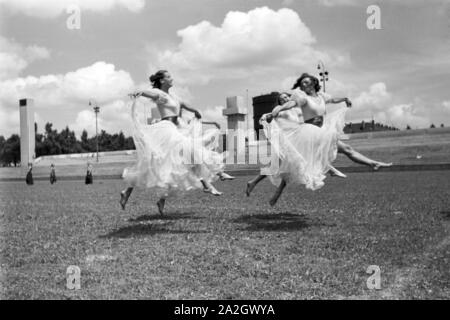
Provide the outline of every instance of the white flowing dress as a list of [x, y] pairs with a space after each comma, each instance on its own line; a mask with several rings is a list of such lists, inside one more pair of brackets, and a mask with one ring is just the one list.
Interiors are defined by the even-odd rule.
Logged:
[[296, 101], [297, 105], [301, 106], [303, 117], [308, 117], [308, 113], [314, 110], [316, 114], [324, 115], [324, 122], [322, 127], [307, 123], [301, 123], [299, 116], [295, 108], [282, 112], [270, 123], [264, 120], [262, 122], [266, 135], [271, 143], [272, 160], [270, 166], [261, 169], [261, 174], [267, 175], [273, 184], [278, 186], [283, 178], [287, 183], [301, 184], [311, 190], [317, 190], [323, 186], [326, 175], [337, 155], [337, 142], [343, 133], [343, 129], [345, 125], [345, 118], [346, 108], [339, 109], [331, 113], [325, 113], [325, 101], [329, 98], [321, 92], [318, 97], [309, 97], [303, 91], [295, 90], [290, 99]]
[[[150, 125], [142, 125], [138, 119], [137, 106], [137, 99], [133, 99], [131, 108], [133, 124], [133, 137], [137, 152], [137, 161], [133, 166], [124, 169], [123, 178], [129, 185], [150, 188], [158, 188], [172, 193], [178, 191], [186, 191], [197, 188], [204, 188], [200, 180], [211, 182], [216, 181], [218, 173], [223, 171], [224, 163], [222, 154], [215, 151], [218, 145], [219, 131], [211, 128], [203, 133], [201, 121], [194, 119], [188, 125], [180, 116], [178, 126], [169, 120], [163, 120]], [[180, 104], [177, 98], [158, 89], [151, 90], [158, 95], [158, 99], [154, 102], [160, 107], [176, 108], [179, 112]]]

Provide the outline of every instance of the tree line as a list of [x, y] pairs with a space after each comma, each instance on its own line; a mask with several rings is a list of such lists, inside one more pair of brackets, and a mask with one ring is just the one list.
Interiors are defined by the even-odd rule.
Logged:
[[[52, 123], [46, 123], [44, 133], [39, 133], [37, 125], [35, 122], [35, 145], [36, 157], [52, 155], [92, 152], [96, 152], [97, 148], [95, 136], [89, 137], [87, 131], [83, 130], [79, 141], [74, 132], [70, 130], [68, 126], [59, 132], [52, 128]], [[98, 136], [98, 146], [100, 152], [105, 151], [131, 150], [136, 148], [135, 147], [132, 137], [125, 137], [122, 131], [115, 134], [110, 134], [102, 129]], [[3, 166], [17, 166], [20, 162], [20, 138], [18, 134], [13, 134], [7, 139], [0, 135], [0, 164]]]

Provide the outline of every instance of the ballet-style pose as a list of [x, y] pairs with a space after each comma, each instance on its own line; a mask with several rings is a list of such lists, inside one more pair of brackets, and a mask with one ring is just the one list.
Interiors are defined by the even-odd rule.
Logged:
[[[287, 137], [294, 137], [296, 136], [291, 134], [302, 124], [301, 118], [302, 116], [300, 109], [296, 108], [291, 109], [280, 112], [277, 118], [273, 119], [271, 114], [267, 114], [263, 115], [260, 122], [262, 123], [264, 122], [277, 121], [277, 127], [281, 129], [283, 134]], [[247, 182], [246, 191], [246, 195], [249, 196], [257, 184], [266, 178], [268, 173], [267, 168], [262, 168], [260, 174], [253, 179]], [[286, 92], [283, 92], [279, 94], [277, 101], [278, 105], [280, 106], [286, 103], [290, 100], [290, 94]], [[333, 176], [342, 178], [346, 178], [346, 175], [330, 165], [329, 173]], [[273, 171], [269, 173], [273, 176]]]
[[[320, 91], [319, 79], [304, 72], [293, 86], [293, 92], [290, 101], [274, 109], [268, 119], [278, 117], [279, 113], [294, 108], [300, 108], [305, 122], [302, 128], [303, 134], [298, 134], [298, 141], [292, 140], [296, 144], [294, 148], [290, 145], [281, 142], [277, 149], [283, 148], [283, 152], [291, 155], [286, 159], [291, 159], [300, 155], [300, 165], [295, 164], [289, 169], [287, 164], [280, 175], [281, 181], [276, 192], [270, 201], [270, 205], [275, 205], [285, 187], [288, 180], [293, 180], [306, 185], [310, 189], [315, 190], [323, 186], [324, 175], [320, 176], [320, 171], [329, 170], [331, 163], [335, 160], [337, 152], [344, 154], [354, 162], [369, 166], [375, 170], [385, 167], [393, 166], [392, 164], [373, 160], [359, 153], [339, 139], [345, 125], [345, 115], [346, 109], [340, 109], [327, 115], [325, 104], [330, 103], [340, 103], [345, 102], [348, 108], [352, 106], [351, 101], [347, 98], [334, 98]], [[314, 143], [314, 148], [310, 145]]]
[[[158, 188], [162, 190], [163, 194], [157, 203], [159, 212], [162, 216], [166, 200], [169, 194], [179, 191], [186, 191], [197, 188], [203, 188], [204, 192], [217, 196], [222, 194], [210, 183], [219, 178], [223, 180], [229, 180], [233, 178], [223, 172], [223, 155], [213, 150], [215, 146], [214, 139], [218, 133], [215, 129], [209, 130], [203, 134], [201, 128], [200, 113], [168, 92], [174, 83], [171, 76], [166, 70], [160, 70], [149, 78], [153, 88], [133, 94], [132, 112], [133, 124], [133, 137], [137, 152], [137, 161], [135, 165], [124, 170], [123, 177], [129, 186], [121, 192], [120, 205], [124, 208], [134, 187]], [[161, 116], [161, 120], [151, 125], [141, 125], [137, 118], [136, 101], [139, 96], [151, 99], [157, 106]], [[182, 109], [195, 113], [195, 118], [188, 124], [179, 116]], [[186, 154], [180, 152], [185, 150]]]

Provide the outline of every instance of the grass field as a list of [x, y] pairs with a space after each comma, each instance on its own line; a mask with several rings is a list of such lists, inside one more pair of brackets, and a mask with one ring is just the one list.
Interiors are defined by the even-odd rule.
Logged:
[[[266, 203], [274, 188], [268, 181], [261, 182], [249, 199], [243, 193], [247, 177], [241, 177], [234, 181], [215, 184], [226, 195], [215, 198], [196, 190], [168, 202], [166, 216], [160, 218], [155, 207], [156, 195], [143, 190], [134, 190], [126, 212], [119, 209], [118, 192], [124, 186], [121, 180], [94, 181], [94, 185], [86, 186], [80, 181], [61, 181], [52, 186], [46, 181], [37, 181], [34, 186], [26, 186], [24, 182], [0, 182], [1, 295], [7, 299], [124, 299], [146, 298], [159, 299], [334, 299], [450, 299], [450, 171], [430, 172], [366, 173], [350, 174], [347, 179], [328, 178], [325, 187], [315, 193], [290, 185], [276, 207], [272, 208]], [[66, 267], [77, 264], [81, 270], [81, 289], [76, 291], [66, 290]], [[366, 286], [368, 265], [378, 265], [381, 269], [381, 290], [369, 290]]]

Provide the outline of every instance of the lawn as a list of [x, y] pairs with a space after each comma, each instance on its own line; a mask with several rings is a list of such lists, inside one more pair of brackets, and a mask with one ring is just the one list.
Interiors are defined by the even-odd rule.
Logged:
[[[96, 180], [92, 186], [85, 186], [82, 181], [61, 181], [52, 186], [46, 181], [36, 181], [35, 186], [26, 186], [24, 182], [0, 182], [0, 225], [1, 293], [4, 299], [132, 299], [140, 298], [163, 299], [411, 299], [450, 299], [450, 171], [433, 172], [386, 172], [349, 174], [348, 179], [328, 178], [325, 187], [315, 193], [296, 186], [288, 186], [276, 208], [271, 208], [267, 202], [274, 188], [268, 181], [261, 182], [249, 199], [243, 193], [247, 177], [241, 177], [231, 182], [218, 182], [216, 187], [225, 193], [223, 197], [213, 197], [196, 190], [169, 200], [165, 217], [159, 217], [155, 204], [158, 196], [145, 190], [135, 190], [125, 211], [119, 210], [118, 193], [124, 186], [121, 180]], [[81, 289], [74, 291], [66, 289], [66, 268], [76, 264], [81, 270]], [[381, 290], [368, 290], [366, 268], [375, 264], [381, 268]]]

